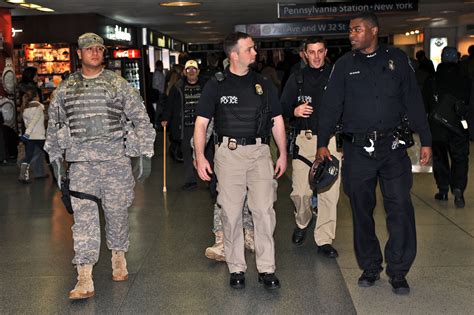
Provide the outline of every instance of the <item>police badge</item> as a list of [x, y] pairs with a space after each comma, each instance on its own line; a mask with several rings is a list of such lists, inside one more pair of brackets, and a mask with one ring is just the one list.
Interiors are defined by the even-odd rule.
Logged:
[[261, 85], [259, 84], [255, 84], [255, 90], [257, 95], [262, 95], [263, 93], [263, 89]]
[[395, 69], [394, 61], [393, 60], [389, 60], [388, 62], [388, 66], [389, 70], [394, 71]]

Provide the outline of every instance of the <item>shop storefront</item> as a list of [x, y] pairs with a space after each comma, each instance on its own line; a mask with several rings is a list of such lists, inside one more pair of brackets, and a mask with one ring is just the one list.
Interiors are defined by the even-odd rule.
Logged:
[[37, 68], [45, 101], [62, 79], [70, 73], [77, 71], [80, 66], [80, 62], [76, 53], [77, 47], [77, 39], [82, 33], [93, 32], [104, 38], [104, 42], [107, 47], [105, 62], [106, 67], [118, 72], [139, 90], [143, 90], [143, 76], [141, 54], [129, 54], [134, 57], [129, 61], [128, 51], [138, 51], [136, 28], [128, 26], [111, 19], [95, 14], [81, 14], [77, 15], [58, 15], [13, 17], [13, 28], [24, 30], [14, 37], [15, 50], [14, 59], [17, 76], [20, 77], [24, 68], [31, 66]]

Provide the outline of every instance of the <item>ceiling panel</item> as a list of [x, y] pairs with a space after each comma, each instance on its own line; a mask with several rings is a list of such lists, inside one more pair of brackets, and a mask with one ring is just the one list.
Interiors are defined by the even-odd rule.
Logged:
[[[37, 4], [54, 9], [56, 13], [51, 14], [82, 13], [97, 13], [131, 25], [144, 26], [169, 34], [187, 43], [204, 43], [221, 40], [228, 33], [233, 31], [234, 25], [242, 24], [292, 22], [287, 20], [283, 21], [277, 19], [277, 1], [267, 0], [201, 0], [202, 5], [198, 7], [187, 7], [169, 8], [161, 7], [158, 0], [138, 0], [134, 1], [124, 0], [32, 0]], [[415, 12], [393, 15], [379, 15], [381, 24], [381, 33], [402, 33], [416, 28], [421, 29], [425, 27], [447, 27], [462, 24], [474, 24], [474, 1], [452, 0], [448, 1], [438, 0], [419, 0], [419, 12]], [[21, 9], [15, 6], [4, 3], [1, 6], [13, 8], [12, 15], [16, 16], [46, 14], [35, 10]], [[201, 25], [191, 25], [184, 22], [194, 20], [210, 20], [209, 29], [203, 30]], [[178, 16], [174, 13], [187, 13], [196, 11], [200, 16], [190, 17]], [[279, 1], [283, 3], [315, 3], [315, 1]], [[204, 33], [210, 31], [218, 32], [214, 34]], [[420, 18], [427, 18], [423, 21], [416, 20]]]

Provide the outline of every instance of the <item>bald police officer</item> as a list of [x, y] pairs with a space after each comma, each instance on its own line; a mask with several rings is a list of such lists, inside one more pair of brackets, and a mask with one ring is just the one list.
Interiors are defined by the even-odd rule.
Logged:
[[[244, 238], [242, 224], [242, 210], [246, 194], [248, 205], [252, 212], [254, 224], [256, 261], [259, 274], [258, 280], [268, 289], [275, 289], [281, 286], [275, 274], [275, 249], [273, 235], [276, 222], [273, 206], [275, 195], [275, 178], [279, 178], [286, 169], [286, 151], [284, 123], [276, 89], [269, 81], [248, 68], [255, 60], [256, 54], [254, 41], [248, 34], [237, 32], [227, 36], [224, 42], [224, 49], [231, 65], [222, 75], [218, 75], [206, 84], [198, 104], [194, 135], [197, 168], [200, 178], [209, 181], [212, 170], [204, 154], [206, 128], [211, 118], [214, 117], [217, 149], [214, 157], [215, 169], [218, 181], [218, 194], [217, 203], [221, 205], [225, 240], [224, 245], [225, 255], [230, 273], [230, 287], [238, 289], [245, 287], [245, 278], [246, 264], [244, 252]], [[274, 170], [270, 152], [269, 143], [272, 132], [280, 154]]]
[[[106, 236], [107, 246], [112, 252], [112, 280], [117, 281], [125, 281], [128, 277], [125, 256], [129, 246], [128, 209], [134, 198], [133, 188], [135, 183], [132, 173], [130, 156], [140, 156], [141, 179], [149, 175], [150, 159], [154, 153], [153, 145], [155, 137], [155, 132], [150, 121], [139, 93], [124, 79], [114, 72], [102, 68], [105, 46], [102, 38], [92, 33], [86, 33], [79, 37], [77, 52], [82, 64], [82, 69], [62, 81], [54, 93], [49, 109], [49, 120], [45, 148], [49, 155], [60, 186], [63, 155], [69, 164], [70, 189], [100, 198], [106, 221]], [[75, 255], [72, 262], [77, 267], [78, 282], [69, 295], [69, 299], [85, 299], [94, 295], [92, 272], [93, 265], [98, 261], [100, 245], [100, 227], [98, 205], [94, 201], [72, 197], [71, 201], [74, 214], [73, 236]]]
[[421, 164], [425, 165], [431, 158], [431, 136], [422, 100], [413, 69], [407, 56], [400, 50], [390, 46], [379, 44], [377, 39], [379, 28], [377, 17], [373, 13], [365, 12], [350, 20], [349, 36], [353, 50], [339, 59], [334, 66], [320, 110], [317, 159], [331, 158], [327, 148], [330, 136], [342, 114], [343, 133], [345, 139], [343, 145], [344, 160], [342, 171], [344, 190], [350, 199], [353, 216], [355, 252], [359, 266], [364, 270], [357, 284], [363, 287], [372, 286], [380, 277], [383, 258], [375, 231], [373, 213], [376, 203], [376, 185], [379, 180], [386, 212], [386, 219], [389, 239], [385, 247], [386, 271], [395, 294], [408, 294], [409, 286], [405, 278], [415, 258], [416, 252], [416, 231], [413, 206], [410, 195], [412, 184], [411, 162], [407, 154], [406, 144], [410, 142], [410, 136], [406, 133], [407, 123], [403, 118], [406, 114], [410, 128], [419, 133], [422, 147], [420, 152]]

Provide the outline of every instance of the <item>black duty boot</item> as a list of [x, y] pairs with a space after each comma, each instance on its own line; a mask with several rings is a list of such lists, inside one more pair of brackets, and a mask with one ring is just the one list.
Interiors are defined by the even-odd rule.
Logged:
[[434, 196], [435, 199], [438, 200], [444, 201], [448, 200], [448, 194], [447, 192], [443, 192], [439, 191], [441, 192], [436, 193]]
[[292, 241], [295, 245], [299, 246], [302, 245], [306, 237], [306, 227], [305, 229], [301, 229], [297, 227], [295, 227], [292, 237]]
[[410, 288], [406, 279], [403, 275], [395, 275], [397, 276], [390, 277], [389, 282], [392, 286], [392, 289], [393, 293], [400, 295], [408, 294], [410, 292]]
[[358, 286], [361, 287], [369, 287], [374, 285], [376, 281], [380, 279], [380, 271], [378, 270], [364, 270], [364, 271], [358, 280]]
[[455, 197], [454, 203], [457, 209], [458, 208], [464, 208], [465, 206], [465, 201], [463, 195], [463, 191], [462, 193], [461, 189], [453, 189], [453, 193]]
[[330, 244], [324, 244], [326, 245], [318, 246], [318, 252], [322, 254], [328, 258], [336, 258], [338, 257], [338, 253], [336, 249]]
[[294, 244], [298, 246], [302, 245], [306, 237], [306, 231], [311, 225], [314, 219], [314, 217], [312, 217], [308, 224], [305, 228], [302, 229], [297, 226], [295, 228], [292, 237], [292, 241]]
[[278, 279], [275, 275], [274, 273], [259, 273], [258, 279], [259, 283], [263, 283], [265, 288], [269, 290], [271, 290], [280, 288], [280, 283]]
[[241, 289], [245, 288], [245, 277], [244, 272], [237, 272], [235, 273], [231, 273], [230, 276], [230, 286], [235, 289]]

